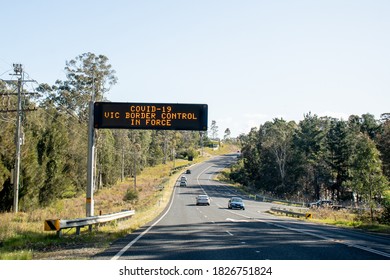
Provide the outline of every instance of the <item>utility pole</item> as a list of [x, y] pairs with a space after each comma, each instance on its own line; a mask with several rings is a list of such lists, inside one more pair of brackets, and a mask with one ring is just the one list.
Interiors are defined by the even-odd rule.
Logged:
[[[13, 189], [14, 193], [13, 208], [13, 212], [18, 213], [19, 196], [20, 176], [21, 149], [22, 142], [21, 137], [22, 131], [22, 124], [21, 126], [24, 111], [32, 111], [37, 109], [22, 109], [22, 95], [31, 94], [37, 94], [35, 93], [23, 93], [23, 82], [36, 82], [33, 80], [24, 80], [24, 76], [22, 64], [13, 64], [14, 70], [15, 73], [10, 75], [18, 76], [17, 87], [17, 110], [11, 109], [1, 110], [0, 113], [17, 112], [16, 123], [15, 141], [16, 149], [15, 164], [13, 178]], [[0, 96], [7, 95], [16, 95], [13, 93], [1, 93]], [[4, 82], [15, 82], [12, 80], [7, 80]]]
[[13, 210], [16, 214], [18, 211], [19, 190], [20, 170], [20, 157], [21, 151], [20, 153], [21, 143], [20, 139], [21, 135], [21, 127], [22, 111], [21, 100], [22, 82], [23, 76], [22, 65], [20, 64], [14, 64], [14, 70], [16, 75], [19, 74], [20, 76], [18, 79], [18, 99], [17, 110], [16, 133], [16, 153], [14, 183], [14, 195]]

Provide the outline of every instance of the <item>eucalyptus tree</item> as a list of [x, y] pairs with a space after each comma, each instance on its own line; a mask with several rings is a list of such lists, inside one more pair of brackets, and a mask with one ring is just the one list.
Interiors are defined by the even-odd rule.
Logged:
[[64, 69], [66, 76], [66, 80], [57, 80], [53, 86], [45, 84], [41, 84], [38, 90], [47, 96], [42, 102], [45, 103], [51, 103], [60, 110], [79, 117], [82, 122], [88, 120], [88, 105], [90, 100], [102, 101], [113, 85], [117, 83], [117, 78], [113, 69], [106, 56], [102, 55], [96, 55], [89, 52], [80, 55], [66, 62], [66, 66]]
[[75, 89], [78, 94], [77, 98], [80, 103], [88, 103], [91, 99], [91, 95], [94, 95], [94, 101], [102, 101], [113, 85], [117, 84], [117, 78], [111, 64], [109, 64], [107, 56], [101, 55], [96, 55], [89, 52], [80, 55], [73, 59], [66, 62], [65, 72], [66, 74], [67, 80], [71, 86]]
[[211, 133], [211, 137], [214, 141], [215, 140], [218, 138], [218, 128], [217, 124], [215, 120], [212, 120], [210, 128]]
[[375, 198], [378, 202], [383, 195], [385, 190], [389, 189], [388, 181], [382, 171], [382, 165], [379, 154], [374, 142], [370, 138], [368, 134], [360, 133], [356, 135], [356, 144], [355, 149], [350, 159], [349, 179], [343, 183], [348, 187], [368, 204], [370, 208], [371, 221], [373, 221], [373, 210], [375, 206]]
[[230, 140], [231, 136], [231, 132], [229, 128], [226, 128], [224, 132], [224, 139], [225, 141]]
[[261, 130], [263, 134], [262, 146], [270, 151], [274, 157], [274, 161], [277, 167], [280, 183], [276, 188], [282, 189], [278, 192], [286, 190], [287, 168], [288, 161], [291, 159], [292, 143], [293, 137], [296, 127], [296, 123], [292, 121], [288, 122], [282, 119], [274, 119], [274, 122], [266, 122], [263, 126]]

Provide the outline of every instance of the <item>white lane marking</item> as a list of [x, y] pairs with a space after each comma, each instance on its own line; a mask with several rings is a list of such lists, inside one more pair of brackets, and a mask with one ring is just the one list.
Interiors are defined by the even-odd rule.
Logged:
[[230, 218], [226, 218], [226, 221], [235, 222], [251, 222], [247, 220], [238, 220]]
[[[355, 244], [346, 241], [338, 240], [333, 239], [335, 238], [330, 238], [322, 235], [310, 232], [303, 230], [293, 228], [277, 224], [258, 219], [256, 219], [256, 221], [263, 222], [270, 225], [296, 232], [308, 235], [321, 239], [331, 242], [340, 244], [358, 249], [376, 254], [382, 256], [389, 258], [390, 258], [390, 254], [382, 251], [377, 250], [367, 247]], [[228, 210], [226, 211], [228, 211], [245, 218], [249, 219], [250, 217]]]
[[225, 232], [227, 233], [231, 236], [233, 236], [235, 235], [228, 231]]
[[[171, 208], [173, 204], [174, 198], [175, 198], [176, 188], [174, 188], [174, 192], [173, 193], [171, 202], [168, 209], [167, 210], [160, 218], [143, 232], [139, 235], [133, 240], [120, 250], [111, 260], [117, 260], [130, 248], [140, 239], [146, 234], [156, 225], [167, 215]], [[203, 170], [197, 178], [197, 181], [199, 185], [205, 193], [206, 193], [199, 182], [199, 178], [201, 174], [202, 174], [207, 170], [213, 166], [210, 166]]]
[[130, 248], [140, 239], [146, 234], [157, 224], [168, 214], [173, 204], [176, 188], [174, 188], [174, 190], [170, 205], [166, 212], [154, 223], [150, 226], [133, 240], [120, 250], [111, 260], [117, 260]]
[[256, 220], [277, 227], [304, 234], [312, 236], [321, 239], [331, 242], [340, 244], [358, 249], [369, 252], [389, 258], [390, 258], [390, 254], [385, 252], [380, 251], [367, 247], [359, 245], [344, 241], [340, 240], [338, 240], [318, 234], [310, 232], [303, 230], [293, 228], [265, 221], [263, 220]]
[[[204, 190], [202, 185], [199, 180], [200, 176], [204, 174], [203, 173], [207, 172], [205, 171], [211, 168], [212, 167], [214, 166], [211, 165], [205, 169], [199, 173], [199, 174], [196, 179], [199, 186], [202, 190], [204, 193], [205, 194], [207, 195], [206, 191]], [[211, 180], [210, 178], [209, 180]]]

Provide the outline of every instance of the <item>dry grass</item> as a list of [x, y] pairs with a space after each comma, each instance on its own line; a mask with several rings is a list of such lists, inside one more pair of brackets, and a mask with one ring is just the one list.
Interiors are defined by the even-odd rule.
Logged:
[[[124, 196], [129, 189], [134, 189], [134, 181], [130, 178], [110, 188], [103, 188], [94, 194], [95, 210], [95, 215], [112, 213], [124, 210], [136, 209], [136, 213], [132, 218], [121, 222], [112, 222], [102, 226], [87, 235], [84, 230], [80, 236], [74, 236], [74, 228], [64, 233], [63, 238], [57, 238], [55, 233], [43, 231], [44, 221], [50, 219], [70, 219], [85, 217], [85, 197], [81, 196], [76, 198], [60, 200], [49, 207], [32, 211], [28, 213], [0, 213], [0, 259], [86, 259], [104, 249], [108, 246], [110, 242], [135, 230], [156, 218], [163, 210], [169, 202], [175, 182], [181, 173], [172, 173], [173, 162], [153, 167], [145, 168], [141, 174], [137, 176], [137, 188], [138, 199], [133, 201], [124, 201]], [[196, 159], [192, 164], [205, 160], [218, 152], [205, 149], [204, 157]], [[183, 171], [190, 162], [184, 160], [175, 160], [175, 167], [182, 166]], [[219, 154], [226, 153], [227, 148], [219, 150]], [[162, 190], [157, 186], [165, 186]]]
[[320, 208], [316, 209], [310, 209], [309, 213], [312, 213], [313, 217], [314, 220], [318, 220], [329, 224], [351, 224], [351, 226], [353, 222], [358, 220], [358, 216], [350, 211], [345, 209], [343, 209], [336, 211], [329, 208]]

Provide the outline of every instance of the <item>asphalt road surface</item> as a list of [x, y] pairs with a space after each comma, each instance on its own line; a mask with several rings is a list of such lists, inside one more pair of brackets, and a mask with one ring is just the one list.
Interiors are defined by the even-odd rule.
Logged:
[[[109, 249], [95, 257], [95, 259], [148, 260], [386, 260], [390, 259], [390, 237], [387, 235], [371, 234], [356, 230], [351, 230], [317, 224], [284, 217], [276, 217], [266, 212], [274, 205], [268, 203], [255, 201], [239, 194], [234, 189], [213, 180], [214, 176], [222, 169], [230, 165], [236, 159], [234, 154], [214, 158], [208, 161], [193, 167], [191, 174], [185, 174], [188, 180], [188, 187], [181, 187], [177, 184], [170, 204], [166, 211], [154, 221], [137, 231], [113, 243]], [[246, 210], [232, 210], [227, 208], [228, 201], [231, 196], [240, 196], [244, 198]], [[197, 195], [206, 193], [211, 199], [211, 206], [197, 206], [195, 199]]]

